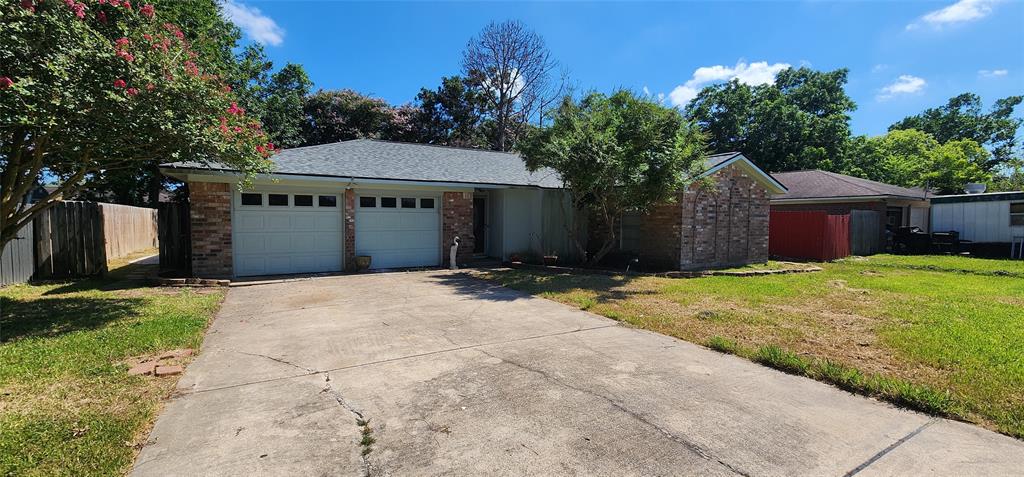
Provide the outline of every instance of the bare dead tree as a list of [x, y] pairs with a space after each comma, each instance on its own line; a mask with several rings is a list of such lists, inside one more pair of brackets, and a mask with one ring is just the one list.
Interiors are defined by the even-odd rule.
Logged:
[[499, 23], [491, 23], [469, 41], [463, 55], [463, 69], [465, 74], [482, 92], [486, 100], [486, 112], [496, 129], [492, 146], [495, 150], [507, 151], [511, 148], [515, 138], [522, 134], [530, 120], [540, 116], [544, 107], [551, 104], [552, 98], [561, 95], [562, 86], [552, 88], [551, 74], [558, 64], [552, 57], [542, 37], [521, 22], [512, 20]]

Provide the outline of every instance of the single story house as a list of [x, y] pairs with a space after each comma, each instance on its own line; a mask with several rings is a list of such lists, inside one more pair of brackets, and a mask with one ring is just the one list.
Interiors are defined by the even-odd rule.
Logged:
[[931, 220], [933, 232], [957, 231], [960, 239], [974, 241], [974, 251], [985, 255], [998, 256], [1006, 256], [1011, 244], [1016, 244], [1012, 257], [1021, 259], [1021, 242], [1024, 238], [1024, 190], [1015, 192], [1004, 192], [935, 196], [931, 198]]
[[[373, 269], [447, 266], [450, 245], [457, 236], [461, 241], [456, 261], [463, 264], [479, 256], [505, 260], [516, 253], [555, 254], [572, 260], [576, 252], [569, 239], [568, 227], [586, 227], [586, 219], [568, 208], [567, 196], [556, 173], [552, 170], [528, 171], [518, 154], [491, 151], [363, 139], [283, 150], [271, 158], [276, 167], [272, 174], [257, 176], [248, 190], [238, 187], [240, 173], [223, 166], [184, 162], [162, 164], [161, 173], [188, 183], [189, 191], [193, 275], [204, 277], [228, 277], [341, 271], [354, 268], [355, 256], [371, 256]], [[709, 156], [706, 175], [716, 179], [716, 191], [707, 192], [696, 185], [679, 193], [679, 201], [657, 207], [637, 222], [643, 232], [634, 245], [639, 253], [676, 269], [748, 263], [767, 260], [768, 197], [786, 189], [739, 153]]]
[[[902, 187], [817, 169], [791, 172], [773, 173], [774, 177], [789, 190], [785, 193], [773, 195], [770, 202], [772, 211], [823, 211], [833, 215], [850, 215], [851, 229], [862, 229], [877, 230], [877, 244], [865, 246], [869, 254], [884, 250], [887, 239], [887, 230], [892, 231], [901, 226], [917, 226], [927, 231], [929, 227], [929, 197], [924, 189]], [[868, 211], [873, 213], [859, 213], [855, 211]], [[855, 255], [864, 251], [854, 250]]]

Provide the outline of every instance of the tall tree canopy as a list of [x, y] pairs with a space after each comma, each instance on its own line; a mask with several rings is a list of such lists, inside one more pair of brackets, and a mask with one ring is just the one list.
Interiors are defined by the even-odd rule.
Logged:
[[[705, 142], [701, 131], [685, 119], [677, 109], [665, 107], [652, 100], [621, 89], [609, 96], [593, 92], [578, 103], [567, 96], [553, 115], [554, 122], [551, 127], [535, 130], [521, 148], [527, 165], [532, 171], [546, 166], [557, 172], [569, 193], [574, 210], [585, 210], [603, 225], [604, 235], [589, 262], [596, 263], [612, 250], [616, 239], [615, 220], [628, 210], [645, 210], [656, 204], [673, 200], [676, 192], [697, 176], [705, 154]], [[576, 228], [568, 228], [581, 257], [587, 255]]]
[[367, 96], [352, 90], [344, 89], [329, 91], [319, 91], [307, 97], [304, 106], [305, 121], [303, 134], [307, 145], [315, 145], [362, 138], [389, 138], [387, 132], [391, 130], [394, 114], [390, 105], [384, 100]]
[[859, 136], [851, 140], [848, 152], [849, 161], [841, 172], [852, 175], [891, 184], [909, 187], [926, 187], [930, 190], [941, 193], [962, 193], [964, 184], [971, 182], [989, 183], [991, 176], [984, 168], [991, 155], [973, 140], [967, 139], [950, 141], [942, 145], [928, 133], [915, 130], [893, 130], [884, 135], [871, 137]]
[[463, 54], [463, 73], [482, 95], [485, 115], [493, 124], [492, 148], [501, 151], [511, 150], [516, 139], [523, 136], [530, 120], [541, 115], [543, 107], [550, 102], [550, 97], [561, 94], [560, 88], [553, 85], [552, 74], [557, 65], [541, 36], [519, 21], [508, 21], [500, 23], [491, 23], [469, 42]]
[[943, 106], [928, 109], [918, 115], [910, 116], [890, 126], [888, 130], [914, 129], [931, 134], [939, 143], [968, 139], [988, 148], [991, 152], [991, 159], [985, 164], [986, 169], [991, 170], [1012, 158], [1017, 145], [1016, 134], [1024, 121], [1021, 117], [1014, 117], [1015, 108], [1024, 100], [1024, 96], [1011, 96], [997, 100], [988, 113], [983, 112], [982, 100], [977, 94], [965, 93], [952, 98]]
[[771, 171], [783, 171], [816, 168], [834, 170], [850, 135], [849, 114], [857, 107], [844, 90], [848, 72], [845, 68], [824, 73], [802, 67], [781, 71], [772, 84], [753, 86], [735, 81], [706, 87], [686, 107], [686, 116], [696, 122], [707, 133], [710, 150], [718, 152], [742, 151], [762, 168]]
[[418, 115], [415, 119], [418, 125], [420, 140], [425, 143], [464, 147], [484, 147], [489, 143], [482, 128], [483, 118], [484, 96], [464, 78], [459, 76], [443, 77], [440, 86], [435, 90], [423, 88], [417, 96], [418, 108]]
[[312, 83], [302, 66], [297, 64], [288, 63], [280, 70], [271, 75], [268, 83], [262, 93], [263, 112], [262, 117], [264, 128], [271, 139], [281, 147], [296, 147], [302, 145], [304, 141], [302, 128], [304, 120], [303, 110], [305, 98], [309, 93]]
[[[267, 158], [274, 151], [258, 121], [249, 117], [219, 76], [205, 73], [198, 65], [199, 54], [190, 48], [184, 33], [172, 23], [156, 21], [157, 9], [148, 4], [132, 7], [125, 2], [85, 5], [85, 3], [38, 1], [8, 2], [0, 6], [0, 194], [0, 249], [37, 213], [80, 190], [88, 178], [118, 169], [134, 170], [161, 160], [217, 161], [251, 174], [270, 170]], [[23, 197], [45, 175], [61, 179], [55, 193], [34, 204], [24, 203]]]

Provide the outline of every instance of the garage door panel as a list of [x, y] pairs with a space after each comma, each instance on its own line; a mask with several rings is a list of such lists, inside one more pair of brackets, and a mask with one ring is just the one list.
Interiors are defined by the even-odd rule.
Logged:
[[440, 265], [440, 216], [437, 209], [396, 209], [358, 208], [356, 212], [356, 255], [371, 255], [371, 268], [380, 269]]
[[342, 211], [340, 207], [273, 207], [267, 206], [245, 207], [236, 202], [234, 244], [236, 260], [236, 275], [243, 276], [341, 271], [342, 267]]
[[244, 232], [259, 231], [264, 229], [264, 217], [259, 215], [249, 214], [240, 214], [237, 218], [236, 231]]

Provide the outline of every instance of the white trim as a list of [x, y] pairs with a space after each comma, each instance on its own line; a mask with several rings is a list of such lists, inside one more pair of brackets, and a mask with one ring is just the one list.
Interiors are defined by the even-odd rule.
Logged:
[[700, 175], [699, 178], [709, 177], [728, 166], [740, 161], [748, 172], [752, 172], [760, 181], [768, 186], [769, 192], [779, 194], [788, 192], [787, 188], [748, 159], [742, 153], [738, 153], [731, 158], [709, 169]]

